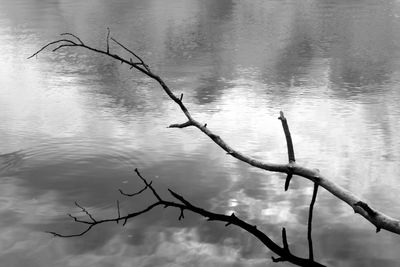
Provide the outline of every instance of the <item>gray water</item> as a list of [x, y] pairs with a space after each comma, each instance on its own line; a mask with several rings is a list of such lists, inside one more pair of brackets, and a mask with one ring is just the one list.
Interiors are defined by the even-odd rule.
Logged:
[[[145, 0], [87, 1], [47, 0], [0, 0], [0, 266], [291, 266], [271, 263], [271, 253], [256, 240], [239, 229], [219, 223], [212, 223], [187, 212], [183, 221], [178, 221], [179, 210], [158, 209], [128, 222], [126, 226], [110, 224], [97, 227], [83, 237], [66, 239], [54, 238], [44, 231], [56, 231], [67, 235], [84, 229], [70, 220], [67, 214], [83, 215], [73, 204], [76, 200], [100, 219], [116, 215], [116, 199], [120, 200], [122, 213], [141, 209], [153, 201], [149, 194], [135, 199], [123, 198], [118, 192], [119, 188], [133, 192], [143, 186], [132, 171], [137, 168], [168, 199], [167, 187], [174, 189], [198, 206], [227, 214], [232, 212], [255, 224], [280, 245], [282, 227], [286, 227], [291, 251], [307, 258], [307, 215], [313, 184], [294, 176], [289, 192], [283, 192], [285, 175], [259, 171], [233, 159], [195, 129], [167, 129], [168, 124], [184, 122], [184, 116], [153, 81], [119, 63], [83, 50], [64, 49], [56, 53], [44, 52], [35, 59], [26, 60], [28, 56], [63, 32], [74, 32], [90, 45], [104, 48], [108, 26], [113, 36], [142, 56], [178, 95], [184, 92], [184, 100], [193, 115], [239, 151], [264, 161], [284, 163], [287, 159], [285, 139], [278, 118], [280, 109], [284, 111], [291, 128], [298, 163], [318, 169], [334, 181], [365, 199], [374, 207], [394, 217], [400, 218], [400, 139], [398, 135], [400, 128], [400, 3], [396, 1], [315, 1]], [[315, 209], [313, 227], [314, 252], [316, 260], [329, 266], [400, 266], [400, 237], [384, 231], [376, 234], [373, 226], [327, 192], [320, 190]], [[123, 53], [119, 48], [112, 46], [113, 51]]]

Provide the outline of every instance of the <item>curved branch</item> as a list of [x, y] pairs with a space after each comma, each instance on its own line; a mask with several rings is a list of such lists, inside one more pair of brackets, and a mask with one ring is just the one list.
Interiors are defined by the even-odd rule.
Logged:
[[309, 209], [308, 226], [307, 236], [309, 245], [309, 256], [310, 260], [314, 260], [313, 246], [312, 239], [312, 222], [314, 205], [315, 203], [318, 191], [318, 184], [316, 183], [314, 183], [313, 193], [312, 198]]
[[[82, 43], [76, 43], [68, 39], [61, 39], [49, 43], [45, 45], [31, 56], [29, 58], [37, 55], [45, 49], [50, 46], [64, 42], [64, 46], [84, 48], [94, 52], [108, 56], [125, 64], [139, 71], [158, 82], [164, 91], [180, 108], [188, 120], [187, 124], [172, 124], [176, 128], [185, 128], [180, 126], [186, 126], [189, 124], [197, 128], [215, 142], [218, 146], [237, 159], [250, 165], [267, 171], [283, 173], [300, 176], [309, 180], [319, 185], [335, 196], [349, 205], [356, 212], [372, 223], [376, 227], [377, 231], [383, 229], [400, 235], [400, 221], [374, 209], [359, 197], [322, 175], [318, 171], [301, 166], [294, 162], [290, 162], [287, 164], [280, 164], [260, 161], [235, 150], [222, 139], [208, 128], [207, 124], [201, 123], [193, 118], [186, 106], [183, 104], [182, 97], [177, 97], [161, 78], [150, 70], [150, 69], [140, 57], [136, 57], [140, 62], [136, 63], [131, 60], [112, 53], [108, 50], [106, 51], [88, 46]], [[126, 48], [112, 38], [113, 41], [129, 52]], [[76, 39], [74, 35], [67, 33], [63, 35], [70, 35]], [[289, 161], [291, 156], [289, 151]], [[136, 55], [132, 52], [131, 54]]]
[[[246, 231], [255, 237], [273, 252], [279, 256], [279, 258], [273, 258], [273, 261], [287, 261], [299, 266], [322, 267], [323, 265], [311, 259], [299, 257], [290, 252], [288, 246], [285, 229], [283, 229], [282, 236], [283, 245], [282, 247], [277, 244], [264, 233], [256, 228], [258, 227], [242, 220], [232, 213], [230, 216], [224, 214], [216, 213], [203, 209], [192, 204], [182, 196], [170, 189], [168, 189], [173, 198], [180, 202], [177, 202], [165, 200], [160, 197], [153, 185], [144, 178], [136, 168], [135, 171], [137, 176], [142, 180], [145, 185], [144, 190], [141, 190], [139, 194], [144, 192], [146, 190], [150, 190], [155, 198], [157, 200], [142, 210], [122, 216], [120, 214], [119, 202], [117, 202], [118, 217], [101, 220], [94, 220], [92, 215], [82, 206], [76, 203], [76, 205], [91, 219], [86, 221], [78, 219], [74, 216], [70, 215], [75, 221], [87, 225], [86, 229], [81, 232], [74, 234], [62, 234], [54, 232], [48, 232], [55, 236], [64, 238], [82, 236], [98, 225], [110, 222], [117, 222], [123, 220], [125, 225], [128, 220], [148, 212], [159, 206], [176, 208], [180, 210], [179, 220], [184, 218], [183, 212], [187, 210], [197, 214], [208, 219], [206, 221], [215, 221], [226, 222], [225, 226], [234, 225]], [[129, 196], [135, 196], [138, 194], [132, 194]]]

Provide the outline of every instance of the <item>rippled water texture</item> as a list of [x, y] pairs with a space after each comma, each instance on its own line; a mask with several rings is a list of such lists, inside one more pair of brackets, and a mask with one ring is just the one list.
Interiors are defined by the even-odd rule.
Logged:
[[[83, 237], [68, 239], [54, 238], [44, 231], [56, 231], [67, 234], [82, 230], [66, 214], [82, 215], [74, 205], [76, 200], [99, 218], [116, 215], [116, 199], [120, 200], [122, 213], [145, 207], [152, 200], [149, 194], [135, 199], [123, 198], [118, 192], [119, 187], [132, 192], [143, 187], [133, 171], [136, 167], [156, 186], [162, 196], [168, 197], [167, 188], [172, 188], [201, 207], [228, 214], [232, 212], [252, 222], [280, 244], [282, 226], [287, 229], [290, 248], [295, 253], [307, 258], [307, 214], [313, 185], [295, 176], [288, 192], [283, 191], [285, 176], [258, 171], [229, 157], [196, 129], [167, 129], [168, 124], [185, 121], [183, 115], [153, 81], [119, 63], [83, 50], [64, 49], [56, 53], [44, 52], [35, 59], [27, 60], [28, 56], [62, 32], [74, 32], [90, 45], [105, 48], [106, 28], [110, 28], [113, 36], [142, 56], [178, 95], [184, 92], [184, 101], [195, 117], [240, 151], [264, 161], [282, 163], [287, 160], [285, 141], [278, 116], [282, 109], [290, 123], [298, 163], [317, 168], [336, 182], [367, 200], [376, 208], [394, 217], [400, 217], [400, 154], [400, 90], [400, 3], [396, 1], [312, 1], [148, 0], [84, 1], [50, 0], [0, 0], [0, 266], [68, 266], [279, 266], [270, 260], [271, 253], [256, 240], [238, 229], [210, 222], [188, 213], [183, 221], [178, 221], [179, 210], [159, 209], [131, 221], [125, 226], [110, 224], [98, 227]], [[384, 231], [376, 235], [374, 227], [328, 193], [321, 190], [315, 207], [313, 235], [315, 259], [329, 266], [400, 266], [400, 238]], [[111, 51], [124, 52], [113, 46]]]

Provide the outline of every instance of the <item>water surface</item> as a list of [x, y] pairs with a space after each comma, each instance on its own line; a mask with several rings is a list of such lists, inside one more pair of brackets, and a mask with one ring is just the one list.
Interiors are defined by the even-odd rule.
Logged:
[[[367, 200], [376, 208], [396, 218], [400, 213], [400, 186], [398, 182], [400, 155], [400, 95], [398, 88], [400, 77], [400, 7], [397, 1], [270, 1], [192, 0], [109, 1], [95, 0], [78, 2], [62, 0], [31, 1], [25, 0], [0, 0], [0, 7], [0, 262], [5, 266], [271, 266], [271, 253], [256, 240], [240, 230], [187, 214], [184, 221], [178, 221], [179, 212], [171, 209], [156, 210], [129, 222], [125, 227], [111, 224], [100, 226], [83, 237], [68, 239], [53, 238], [44, 231], [73, 233], [83, 229], [68, 218], [67, 213], [82, 215], [73, 203], [78, 201], [99, 218], [116, 215], [116, 200], [120, 199], [122, 212], [140, 209], [152, 201], [151, 194], [134, 199], [124, 198], [117, 192], [119, 188], [132, 192], [142, 187], [132, 169], [139, 168], [144, 176], [153, 181], [162, 196], [168, 198], [167, 188], [173, 188], [198, 206], [228, 214], [232, 212], [256, 224], [280, 244], [281, 227], [287, 228], [291, 250], [304, 257], [308, 255], [306, 232], [307, 215], [313, 184], [295, 177], [288, 192], [283, 191], [285, 176], [256, 170], [231, 158], [196, 129], [167, 129], [168, 124], [184, 122], [184, 116], [152, 80], [104, 57], [81, 50], [61, 50], [57, 53], [45, 52], [35, 59], [27, 60], [28, 56], [63, 32], [74, 32], [90, 45], [104, 48], [108, 26], [113, 36], [141, 55], [178, 95], [184, 92], [184, 100], [194, 117], [208, 126], [236, 149], [261, 160], [284, 163], [287, 159], [285, 139], [277, 116], [282, 109], [290, 123], [298, 163], [317, 168], [336, 182]], [[328, 193], [321, 189], [315, 209], [313, 235], [315, 258], [328, 266], [399, 266], [400, 238], [384, 231], [378, 234], [370, 224]], [[111, 46], [112, 51], [123, 53], [117, 46]]]

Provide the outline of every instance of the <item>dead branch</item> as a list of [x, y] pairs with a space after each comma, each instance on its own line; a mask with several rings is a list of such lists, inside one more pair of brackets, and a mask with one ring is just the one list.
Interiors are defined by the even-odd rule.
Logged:
[[290, 182], [293, 176], [293, 167], [292, 163], [295, 163], [295, 157], [292, 139], [291, 136], [287, 120], [284, 115], [284, 114], [281, 110], [280, 112], [280, 116], [277, 118], [281, 121], [285, 136], [287, 145], [288, 155], [288, 159], [289, 171], [286, 178], [284, 187], [285, 191], [287, 191], [289, 187]]
[[177, 202], [162, 199], [153, 186], [152, 182], [148, 182], [141, 174], [138, 169], [135, 169], [137, 176], [142, 180], [145, 185], [144, 189], [132, 194], [121, 194], [130, 197], [139, 195], [149, 189], [156, 200], [154, 202], [142, 210], [134, 212], [121, 216], [119, 202], [117, 200], [117, 217], [99, 220], [95, 220], [93, 215], [85, 208], [77, 203], [75, 203], [88, 218], [87, 220], [79, 219], [75, 216], [69, 215], [74, 221], [86, 225], [86, 228], [81, 232], [73, 234], [62, 234], [54, 232], [48, 232], [55, 236], [64, 238], [82, 236], [98, 225], [110, 222], [115, 222], [124, 221], [123, 226], [130, 219], [139, 216], [148, 212], [159, 206], [165, 208], [171, 207], [180, 210], [179, 220], [184, 219], [184, 211], [190, 211], [199, 215], [207, 219], [207, 221], [225, 222], [225, 226], [234, 225], [244, 230], [255, 237], [273, 252], [279, 256], [279, 258], [271, 258], [277, 262], [287, 261], [299, 266], [309, 266], [322, 267], [323, 265], [311, 259], [299, 257], [290, 252], [286, 235], [286, 231], [283, 227], [282, 234], [282, 240], [283, 246], [281, 247], [255, 226], [239, 218], [233, 213], [230, 215], [221, 214], [208, 211], [194, 205], [187, 200], [181, 195], [168, 188], [171, 195]]
[[[47, 48], [56, 45], [60, 45], [52, 51], [56, 51], [62, 48], [69, 47], [84, 48], [91, 51], [108, 56], [125, 64], [139, 71], [158, 82], [164, 91], [180, 108], [186, 117], [188, 121], [180, 124], [172, 124], [168, 127], [175, 128], [183, 128], [193, 126], [197, 128], [211, 139], [231, 156], [250, 165], [268, 171], [288, 174], [285, 186], [286, 190], [293, 175], [301, 176], [315, 183], [324, 188], [335, 196], [349, 205], [354, 211], [362, 216], [373, 224], [377, 230], [383, 229], [400, 235], [400, 221], [374, 209], [359, 197], [332, 181], [315, 170], [307, 168], [298, 164], [294, 160], [294, 152], [293, 147], [287, 126], [283, 125], [286, 137], [288, 148], [289, 163], [285, 164], [280, 164], [260, 161], [244, 154], [234, 149], [224, 141], [221, 137], [217, 135], [208, 128], [207, 124], [201, 123], [193, 118], [182, 100], [183, 96], [177, 97], [161, 78], [150, 70], [150, 69], [143, 59], [111, 37], [111, 40], [135, 57], [140, 62], [133, 62], [131, 58], [127, 59], [110, 52], [109, 41], [110, 38], [108, 30], [107, 37], [107, 49], [106, 51], [89, 46], [85, 44], [76, 36], [70, 33], [64, 33], [63, 36], [69, 36], [77, 40], [78, 43], [69, 39], [61, 39], [51, 42], [49, 42], [28, 58], [36, 56], [41, 52]], [[286, 121], [282, 113], [280, 117], [282, 124]]]
[[312, 239], [312, 222], [314, 205], [315, 203], [318, 191], [318, 184], [316, 183], [314, 183], [313, 193], [312, 198], [309, 209], [308, 226], [307, 236], [308, 240], [309, 248], [309, 258], [310, 260], [314, 260], [313, 246]]

